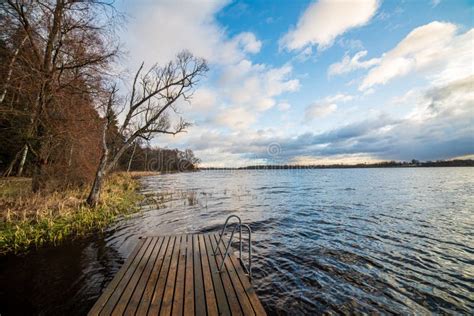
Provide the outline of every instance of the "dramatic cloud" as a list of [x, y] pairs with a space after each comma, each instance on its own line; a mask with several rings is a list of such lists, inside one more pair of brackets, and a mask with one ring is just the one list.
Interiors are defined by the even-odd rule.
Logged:
[[422, 73], [423, 72], [437, 83], [444, 83], [467, 76], [473, 72], [472, 64], [473, 60], [472, 54], [473, 50], [472, 42], [474, 34], [474, 30], [472, 29], [465, 33], [460, 35], [456, 35], [458, 28], [454, 24], [435, 21], [417, 28], [408, 34], [395, 48], [381, 56], [380, 61], [364, 78], [359, 88], [362, 92], [376, 85], [382, 85], [397, 77], [403, 76], [415, 71]]
[[328, 73], [329, 76], [339, 75], [351, 72], [360, 69], [366, 69], [376, 65], [380, 62], [380, 58], [375, 58], [363, 61], [364, 60], [360, 60], [365, 57], [368, 52], [365, 50], [357, 53], [352, 57], [345, 55], [343, 59], [339, 62], [333, 64], [329, 66]]
[[[370, 162], [391, 159], [410, 160], [414, 158], [425, 160], [447, 159], [457, 156], [465, 156], [474, 153], [474, 92], [472, 88], [474, 81], [474, 75], [442, 86], [433, 87], [414, 96], [410, 91], [410, 99], [413, 103], [413, 111], [404, 117], [396, 119], [384, 114], [357, 121], [320, 133], [307, 133], [291, 136], [287, 134], [275, 135], [274, 131], [244, 132], [225, 135], [206, 132], [200, 137], [193, 138], [190, 144], [200, 147], [197, 153], [205, 155], [216, 148], [220, 149], [220, 154], [212, 151], [222, 159], [231, 158], [233, 162], [237, 154], [244, 158], [237, 166], [256, 162], [285, 163], [328, 163], [332, 161], [341, 162]], [[271, 144], [278, 144], [279, 148], [277, 155], [270, 155], [267, 148]], [[233, 113], [244, 121], [245, 114]], [[223, 165], [233, 165], [229, 162], [225, 161]], [[343, 100], [342, 94], [335, 99]]]
[[349, 124], [321, 134], [304, 134], [294, 139], [286, 140], [281, 144], [282, 152], [286, 149], [289, 156], [299, 153], [309, 156], [326, 156], [346, 154], [364, 154], [380, 159], [445, 159], [474, 153], [474, 92], [472, 88], [474, 84], [474, 76], [470, 76], [443, 86], [434, 87], [420, 94], [416, 100], [413, 111], [403, 119], [393, 119], [386, 115]]
[[[433, 22], [414, 29], [407, 35], [395, 31], [390, 36], [406, 36], [392, 49], [381, 55], [374, 56], [368, 53], [380, 48], [369, 39], [361, 38], [368, 48], [364, 48], [360, 40], [341, 35], [370, 21], [378, 11], [379, 1], [333, 1], [323, 0], [310, 4], [294, 28], [279, 40], [281, 47], [296, 52], [285, 64], [284, 56], [261, 45], [276, 39], [264, 32], [266, 38], [259, 39], [257, 34], [243, 30], [228, 29], [231, 25], [224, 25], [227, 1], [186, 1], [186, 4], [165, 0], [158, 0], [152, 4], [134, 4], [130, 13], [132, 17], [126, 40], [133, 66], [144, 60], [148, 63], [165, 63], [181, 50], [186, 49], [209, 61], [211, 71], [199, 84], [190, 106], [184, 102], [177, 107], [192, 124], [189, 133], [176, 136], [160, 136], [154, 141], [155, 145], [183, 148], [192, 148], [207, 166], [239, 166], [262, 163], [301, 163], [364, 162], [397, 159], [443, 159], [474, 154], [474, 90], [473, 49], [472, 42], [474, 30], [463, 30], [461, 26], [445, 22]], [[360, 70], [364, 74], [354, 74], [350, 81], [359, 87], [362, 95], [356, 96], [340, 93], [314, 100], [323, 88], [332, 91], [351, 91], [354, 87], [331, 87], [340, 81], [334, 78], [331, 82], [324, 82], [326, 68], [330, 77]], [[328, 66], [326, 55], [334, 52], [320, 50], [329, 48], [336, 40], [346, 53], [339, 62]], [[378, 91], [378, 87], [410, 73], [410, 87], [399, 84]], [[311, 63], [315, 71], [305, 69], [305, 61], [314, 54], [315, 49], [322, 53], [318, 63]], [[357, 108], [343, 104], [354, 100], [360, 101]], [[278, 151], [268, 151], [270, 144], [278, 145]], [[292, 66], [291, 60], [302, 62]], [[378, 94], [369, 97], [376, 89]], [[319, 77], [311, 77], [316, 72]]]
[[325, 49], [332, 45], [336, 37], [348, 31], [349, 29], [361, 26], [367, 23], [375, 14], [379, 5], [378, 0], [343, 1], [320, 0], [309, 5], [309, 6], [297, 22], [297, 26], [286, 34], [280, 41], [280, 45], [290, 50], [301, 49], [310, 45], [318, 45], [318, 49]]

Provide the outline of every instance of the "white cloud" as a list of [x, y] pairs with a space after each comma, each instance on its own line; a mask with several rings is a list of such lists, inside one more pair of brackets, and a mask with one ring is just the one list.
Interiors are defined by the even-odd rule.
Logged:
[[318, 45], [318, 49], [325, 49], [332, 45], [336, 37], [346, 32], [350, 29], [364, 25], [372, 18], [378, 9], [379, 4], [378, 0], [349, 1], [342, 1], [320, 0], [309, 5], [299, 20], [296, 27], [288, 32], [280, 41], [280, 45], [290, 50], [301, 49], [309, 45]]
[[288, 64], [278, 67], [262, 64], [254, 64], [249, 57], [260, 52], [262, 43], [254, 33], [244, 31], [232, 37], [228, 35], [226, 28], [218, 23], [215, 16], [228, 2], [223, 0], [211, 1], [189, 0], [184, 4], [178, 1], [158, 0], [150, 4], [138, 3], [130, 7], [132, 18], [125, 38], [133, 63], [137, 64], [143, 60], [150, 64], [155, 63], [162, 64], [174, 58], [177, 53], [184, 49], [191, 51], [194, 55], [207, 59], [210, 65], [210, 79], [205, 81], [205, 87], [199, 87], [191, 101], [192, 107], [184, 109], [183, 114], [188, 120], [221, 125], [237, 130], [247, 128], [257, 120], [260, 112], [270, 109], [277, 104], [277, 99], [282, 93], [296, 91], [299, 87], [299, 81], [291, 78], [292, 67]]
[[[207, 166], [241, 166], [269, 162], [274, 162], [267, 152], [268, 144], [279, 143], [281, 150], [279, 163], [348, 163], [371, 162], [378, 160], [398, 159], [407, 160], [415, 159], [428, 160], [444, 159], [474, 154], [474, 145], [472, 138], [474, 131], [474, 93], [472, 89], [474, 82], [474, 75], [448, 84], [409, 91], [405, 96], [392, 101], [397, 104], [407, 102], [413, 105], [413, 111], [404, 117], [394, 119], [383, 113], [363, 119], [358, 118], [344, 125], [316, 133], [307, 133], [295, 134], [290, 132], [299, 130], [274, 129], [257, 130], [247, 129], [229, 132], [207, 127], [195, 127], [183, 143], [183, 147], [191, 147]], [[223, 118], [225, 126], [232, 123], [247, 125], [249, 112], [237, 111], [228, 113], [228, 118]], [[321, 101], [332, 98], [340, 100], [349, 99], [342, 94], [338, 96], [329, 96]]]
[[287, 64], [279, 68], [271, 68], [260, 64], [254, 65], [250, 62], [245, 60], [235, 66], [229, 67], [223, 74], [220, 85], [223, 93], [234, 107], [240, 107], [251, 108], [259, 112], [267, 110], [273, 107], [276, 103], [276, 97], [286, 92], [293, 92], [298, 90], [300, 86], [299, 80], [289, 78], [293, 68]]
[[417, 28], [412, 31], [393, 49], [381, 56], [380, 61], [364, 78], [359, 88], [362, 92], [376, 85], [382, 85], [397, 77], [403, 76], [415, 71], [419, 73], [425, 73], [427, 77], [437, 83], [444, 83], [464, 77], [473, 73], [473, 48], [472, 44], [474, 33], [473, 29], [461, 35], [455, 35], [458, 29], [456, 25], [449, 23], [435, 21]]
[[261, 48], [262, 44], [261, 41], [257, 40], [257, 39], [253, 33], [249, 32], [243, 32], [236, 36], [235, 40], [239, 43], [244, 51], [250, 53], [254, 54], [259, 52]]
[[422, 122], [430, 120], [436, 117], [449, 117], [454, 116], [459, 117], [463, 116], [474, 117], [474, 73], [473, 75], [457, 80], [451, 82], [445, 85], [436, 85], [432, 86], [426, 91], [419, 91], [409, 90], [401, 99], [395, 99], [395, 102], [413, 102], [415, 105], [414, 109], [408, 114], [406, 118], [411, 121]]
[[230, 62], [240, 59], [242, 55], [237, 46], [238, 42], [228, 40], [225, 33], [215, 21], [214, 15], [226, 5], [227, 1], [187, 1], [185, 6], [176, 1], [157, 1], [152, 4], [148, 3], [138, 4], [130, 7], [132, 19], [130, 21], [125, 40], [131, 56], [139, 63], [143, 60], [149, 64], [156, 62], [162, 64], [174, 58], [177, 53], [185, 49], [189, 50], [198, 56], [205, 58], [211, 62]]
[[366, 69], [378, 64], [380, 62], [380, 58], [375, 58], [367, 60], [360, 60], [363, 58], [369, 53], [365, 50], [357, 53], [352, 57], [345, 55], [343, 59], [339, 62], [330, 65], [328, 69], [328, 75], [330, 76], [339, 75], [351, 72], [360, 69]]
[[353, 39], [349, 39], [342, 37], [337, 41], [340, 47], [349, 51], [359, 51], [364, 50], [364, 46], [361, 40]]
[[212, 90], [208, 88], [200, 87], [202, 88], [197, 89], [193, 95], [191, 100], [192, 106], [192, 110], [195, 111], [206, 111], [210, 109], [215, 106], [217, 101], [217, 97], [216, 93]]
[[291, 105], [287, 102], [282, 102], [278, 104], [278, 109], [283, 112], [288, 111], [291, 107]]
[[305, 118], [306, 122], [312, 121], [317, 118], [325, 117], [336, 111], [338, 107], [337, 103], [343, 103], [348, 102], [354, 99], [355, 96], [339, 93], [337, 94], [328, 96], [321, 100], [319, 100], [310, 105], [306, 107], [305, 112]]
[[327, 116], [337, 110], [337, 104], [333, 103], [314, 103], [307, 107], [305, 111], [305, 118], [308, 122], [316, 118], [319, 118]]
[[336, 102], [346, 102], [350, 101], [354, 99], [354, 96], [350, 95], [342, 94], [343, 93], [338, 93], [338, 94], [331, 96], [326, 97], [325, 100], [327, 102], [331, 102], [329, 103]]
[[438, 6], [441, 2], [441, 0], [432, 0], [431, 3], [432, 3], [432, 7], [434, 7]]
[[233, 108], [227, 108], [221, 111], [215, 118], [215, 122], [225, 127], [238, 130], [247, 128], [256, 121], [256, 113], [248, 109], [241, 107], [237, 107]]
[[279, 95], [284, 92], [293, 92], [298, 90], [300, 86], [299, 80], [295, 79], [289, 79], [289, 75], [292, 73], [292, 68], [289, 64], [279, 68], [274, 68], [268, 71], [265, 76], [266, 84], [266, 91], [269, 96], [274, 96]]
[[[367, 53], [355, 42], [352, 48], [344, 47], [349, 51], [333, 74], [360, 69], [372, 69], [365, 78], [371, 77], [372, 83], [363, 89], [364, 93], [373, 92], [374, 86], [417, 70], [432, 82], [422, 93], [397, 102], [413, 105], [413, 111], [401, 119], [381, 118], [359, 121], [360, 116], [347, 116], [347, 126], [332, 126], [315, 134], [297, 134], [302, 129], [279, 126], [272, 130], [257, 131], [259, 117], [271, 107], [283, 111], [291, 107], [283, 94], [299, 90], [300, 81], [293, 78], [291, 65], [275, 66], [253, 63], [252, 56], [261, 50], [262, 44], [255, 34], [247, 32], [229, 36], [225, 28], [216, 21], [215, 15], [227, 2], [187, 1], [185, 6], [178, 2], [158, 1], [152, 5], [134, 5], [128, 39], [131, 56], [137, 64], [144, 58], [147, 62], [166, 62], [182, 49], [188, 49], [198, 56], [207, 58], [211, 65], [210, 76], [201, 83], [192, 100], [192, 112], [184, 111], [184, 116], [195, 122], [189, 133], [174, 137], [160, 136], [158, 145], [191, 149], [209, 165], [243, 165], [264, 162], [268, 144], [276, 142], [282, 145], [282, 155], [290, 161], [292, 157], [347, 157], [377, 157], [392, 159], [404, 158], [434, 159], [447, 157], [452, 154], [462, 155], [473, 152], [472, 138], [474, 122], [474, 97], [469, 88], [473, 86], [472, 68], [472, 30], [456, 36], [457, 26], [450, 32], [445, 32], [452, 24], [437, 22], [444, 26], [439, 29], [425, 30], [408, 43], [400, 43], [394, 50], [375, 59], [366, 59]], [[352, 15], [361, 15], [355, 10], [338, 11], [330, 8], [344, 5], [338, 2], [321, 1], [310, 6], [299, 22], [297, 28], [286, 35], [284, 44], [289, 50], [298, 49], [308, 56], [316, 48], [327, 48], [339, 36], [351, 28], [368, 22], [357, 23]], [[337, 116], [343, 113], [341, 103], [354, 100], [354, 96], [339, 93], [316, 101], [305, 110], [308, 118], [322, 117], [338, 111]], [[382, 68], [379, 78], [371, 71]], [[271, 112], [274, 117], [291, 115]], [[456, 80], [465, 76], [466, 80], [455, 84]], [[399, 58], [391, 67], [389, 60]], [[374, 13], [379, 3], [374, 1]], [[341, 12], [351, 14], [351, 17], [344, 16]], [[348, 0], [344, 6], [353, 6]], [[433, 40], [427, 42], [425, 36]], [[296, 125], [302, 122], [291, 122]]]

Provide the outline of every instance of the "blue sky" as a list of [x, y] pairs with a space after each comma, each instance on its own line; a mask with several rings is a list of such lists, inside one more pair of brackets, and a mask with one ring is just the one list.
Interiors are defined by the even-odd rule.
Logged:
[[128, 54], [127, 65], [132, 72], [141, 61], [164, 63], [184, 49], [208, 60], [210, 72], [199, 85], [190, 105], [183, 102], [179, 107], [181, 116], [194, 123], [188, 132], [174, 137], [158, 136], [152, 141], [153, 145], [174, 148], [192, 148], [205, 166], [236, 166], [271, 163], [345, 163], [420, 159], [424, 161], [474, 155], [474, 1], [379, 1], [375, 0], [295, 1], [127, 1], [119, 2], [119, 8], [129, 16], [128, 23], [121, 36]]

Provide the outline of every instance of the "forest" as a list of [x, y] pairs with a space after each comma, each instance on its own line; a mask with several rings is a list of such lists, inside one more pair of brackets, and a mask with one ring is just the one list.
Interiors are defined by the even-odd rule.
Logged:
[[87, 202], [91, 205], [97, 204], [104, 178], [115, 170], [137, 170], [170, 171], [194, 169], [198, 161], [191, 150], [164, 149], [147, 145], [159, 134], [175, 135], [185, 131], [191, 125], [181, 117], [177, 103], [189, 101], [195, 85], [207, 70], [206, 61], [184, 51], [166, 65], [152, 65], [147, 68], [143, 63], [132, 76], [116, 70], [123, 56], [116, 30], [123, 18], [111, 2], [95, 1], [79, 2], [75, 1], [60, 0], [56, 1], [5, 1], [0, 4], [0, 26], [2, 35], [0, 39], [0, 170], [4, 176], [32, 176], [32, 192], [49, 192], [72, 186], [92, 186]]
[[191, 124], [183, 116], [179, 106], [189, 102], [199, 81], [208, 71], [207, 62], [188, 51], [182, 51], [166, 64], [142, 64], [134, 69], [127, 68], [126, 52], [122, 48], [118, 32], [127, 19], [111, 2], [97, 0], [85, 1], [61, 0], [17, 1], [0, 1], [0, 174], [0, 253], [20, 252], [44, 245], [58, 244], [65, 239], [72, 239], [102, 229], [119, 217], [139, 211], [138, 203], [143, 197], [138, 193], [139, 183], [131, 171], [163, 172], [190, 171], [197, 168], [199, 160], [190, 149], [179, 150], [159, 147], [162, 135], [170, 137], [187, 131]]

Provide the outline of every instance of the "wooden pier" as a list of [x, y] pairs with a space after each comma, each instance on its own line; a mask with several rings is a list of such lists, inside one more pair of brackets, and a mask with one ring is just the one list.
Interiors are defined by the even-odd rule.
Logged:
[[[216, 246], [219, 235], [215, 234], [189, 234], [173, 236], [145, 237], [140, 239], [136, 247], [122, 267], [90, 311], [88, 315], [223, 315], [267, 315], [238, 259], [232, 254], [225, 259], [225, 267], [222, 272], [218, 272], [223, 256], [219, 251], [214, 257], [213, 250]], [[221, 252], [224, 253], [224, 244], [220, 243]]]

